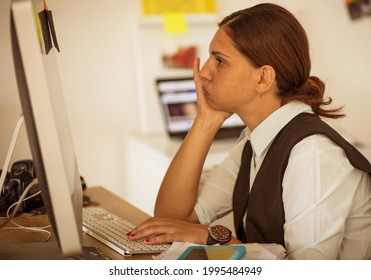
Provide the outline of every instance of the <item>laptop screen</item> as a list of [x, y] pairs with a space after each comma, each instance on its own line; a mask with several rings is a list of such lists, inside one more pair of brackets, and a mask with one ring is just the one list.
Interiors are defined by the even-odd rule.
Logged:
[[[184, 137], [191, 127], [197, 112], [197, 99], [195, 85], [192, 77], [182, 77], [180, 78], [161, 78], [156, 80], [157, 91], [159, 96], [163, 115], [167, 131], [170, 136], [177, 136]], [[239, 117], [235, 114], [226, 120], [217, 134], [215, 138], [221, 138], [238, 137], [245, 126]]]

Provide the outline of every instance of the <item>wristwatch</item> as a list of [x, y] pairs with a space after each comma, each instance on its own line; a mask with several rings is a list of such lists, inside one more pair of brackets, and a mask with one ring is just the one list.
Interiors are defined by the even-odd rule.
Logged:
[[208, 233], [209, 231], [207, 242], [206, 244], [209, 245], [219, 244], [223, 244], [231, 240], [232, 235], [230, 230], [226, 227], [222, 225], [216, 225], [209, 227]]

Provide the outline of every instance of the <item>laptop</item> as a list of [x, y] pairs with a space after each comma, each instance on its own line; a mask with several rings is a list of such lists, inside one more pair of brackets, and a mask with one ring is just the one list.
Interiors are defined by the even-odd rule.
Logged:
[[[167, 132], [170, 137], [177, 137], [184, 138], [190, 129], [192, 125], [197, 112], [197, 99], [195, 85], [193, 77], [177, 77], [173, 78], [160, 78], [156, 79], [156, 86], [161, 106], [161, 109]], [[234, 138], [238, 138], [245, 126], [241, 119], [235, 114], [234, 114], [224, 122], [222, 126], [217, 133], [215, 137], [217, 139]]]

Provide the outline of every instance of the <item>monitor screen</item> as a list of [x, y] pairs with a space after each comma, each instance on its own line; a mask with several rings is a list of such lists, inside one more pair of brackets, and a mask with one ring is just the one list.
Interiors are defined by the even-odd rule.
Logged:
[[46, 54], [40, 31], [37, 11], [43, 10], [43, 0], [11, 0], [11, 35], [13, 59], [22, 111], [35, 169], [44, 203], [57, 240], [57, 246], [63, 256], [78, 256], [82, 251], [82, 188], [65, 103], [56, 58], [57, 53], [54, 48]]
[[[184, 137], [190, 129], [192, 125], [197, 112], [197, 99], [195, 85], [194, 81], [192, 77], [178, 77], [176, 78], [160, 78], [156, 80], [157, 91], [159, 96], [163, 115], [167, 132], [171, 136], [177, 136]], [[234, 114], [224, 122], [216, 135], [216, 138], [238, 137], [245, 126], [241, 119], [235, 114]]]

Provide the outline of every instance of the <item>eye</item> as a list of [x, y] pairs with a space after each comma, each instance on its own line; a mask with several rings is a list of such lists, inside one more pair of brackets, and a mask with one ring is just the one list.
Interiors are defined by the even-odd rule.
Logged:
[[215, 58], [218, 65], [223, 65], [224, 63], [224, 61], [219, 57], [217, 57]]

